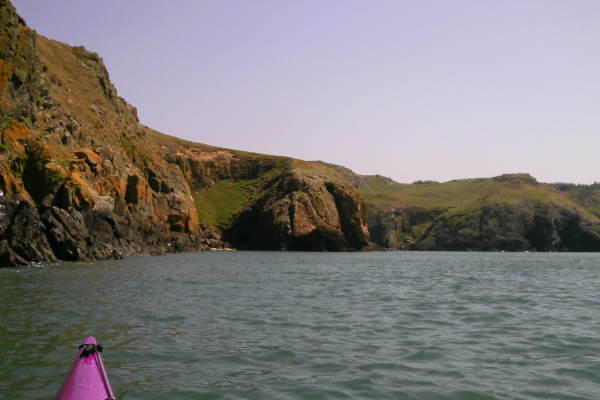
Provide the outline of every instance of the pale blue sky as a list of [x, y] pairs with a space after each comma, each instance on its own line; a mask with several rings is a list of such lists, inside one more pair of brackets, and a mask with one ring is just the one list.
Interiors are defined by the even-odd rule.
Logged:
[[355, 0], [168, 0], [11, 0], [21, 15], [41, 35], [99, 52], [120, 95], [137, 108], [142, 123], [160, 131], [189, 140], [223, 147], [341, 164], [361, 174], [381, 174], [402, 182], [487, 177], [510, 172], [527, 172], [544, 182], [592, 183], [600, 180], [600, 1], [560, 0], [471, 1]]

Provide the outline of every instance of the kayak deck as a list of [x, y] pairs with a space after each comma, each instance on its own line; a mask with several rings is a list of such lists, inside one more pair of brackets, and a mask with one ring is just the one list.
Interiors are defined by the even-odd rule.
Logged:
[[54, 400], [110, 400], [115, 399], [115, 396], [107, 376], [101, 356], [102, 346], [97, 343], [94, 337], [88, 337], [80, 347], [77, 355], [62, 385]]

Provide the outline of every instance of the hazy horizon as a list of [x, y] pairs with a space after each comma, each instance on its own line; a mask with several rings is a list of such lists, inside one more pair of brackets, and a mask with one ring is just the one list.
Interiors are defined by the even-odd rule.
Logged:
[[166, 134], [214, 146], [340, 164], [360, 174], [388, 176], [398, 182], [437, 181], [496, 176], [505, 173], [529, 173], [541, 182], [591, 183], [600, 181], [600, 73], [600, 1], [524, 1], [484, 2], [472, 0], [414, 2], [385, 0], [378, 1], [328, 0], [316, 2], [261, 0], [253, 2], [214, 0], [197, 2], [141, 0], [89, 2], [66, 0], [43, 2], [12, 0], [22, 18], [41, 35], [99, 53], [119, 94], [137, 108], [141, 123]]

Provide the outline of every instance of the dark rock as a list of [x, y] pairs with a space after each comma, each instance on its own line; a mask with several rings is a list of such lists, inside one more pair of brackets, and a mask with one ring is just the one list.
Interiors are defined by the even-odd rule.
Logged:
[[415, 250], [505, 251], [600, 251], [600, 223], [591, 218], [585, 221], [581, 213], [567, 207], [551, 203], [529, 204], [520, 203], [515, 205], [499, 204], [485, 206], [475, 212], [440, 217], [434, 221], [424, 234], [411, 248]]
[[373, 209], [368, 212], [368, 223], [371, 239], [380, 246], [386, 249], [395, 250], [409, 250], [410, 247], [419, 236], [418, 227], [425, 224], [431, 224], [442, 212], [441, 210], [433, 209], [397, 207], [386, 209]]
[[2, 223], [3, 233], [1, 239], [2, 243], [0, 250], [0, 259], [3, 265], [12, 266], [35, 262], [41, 262], [53, 261], [57, 260], [46, 237], [43, 233], [44, 227], [39, 214], [37, 208], [29, 203], [23, 201], [18, 204], [12, 199], [2, 195], [0, 198], [0, 209], [2, 212]]
[[40, 212], [41, 219], [44, 225], [47, 238], [55, 255], [58, 259], [72, 261], [95, 259], [89, 231], [84, 224], [82, 219], [75, 218], [66, 211], [57, 207], [47, 206], [42, 206]]
[[289, 246], [288, 250], [293, 251], [313, 251], [334, 252], [343, 250], [347, 250], [351, 248], [343, 233], [338, 230], [333, 229], [329, 229], [323, 226], [319, 226], [307, 234], [296, 238]]

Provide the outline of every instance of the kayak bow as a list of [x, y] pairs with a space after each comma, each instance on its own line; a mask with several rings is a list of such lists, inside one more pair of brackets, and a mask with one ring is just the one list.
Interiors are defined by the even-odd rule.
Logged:
[[88, 337], [80, 347], [77, 355], [60, 389], [54, 400], [114, 400], [115, 397], [103, 364], [101, 354], [102, 346], [97, 343], [94, 337]]

